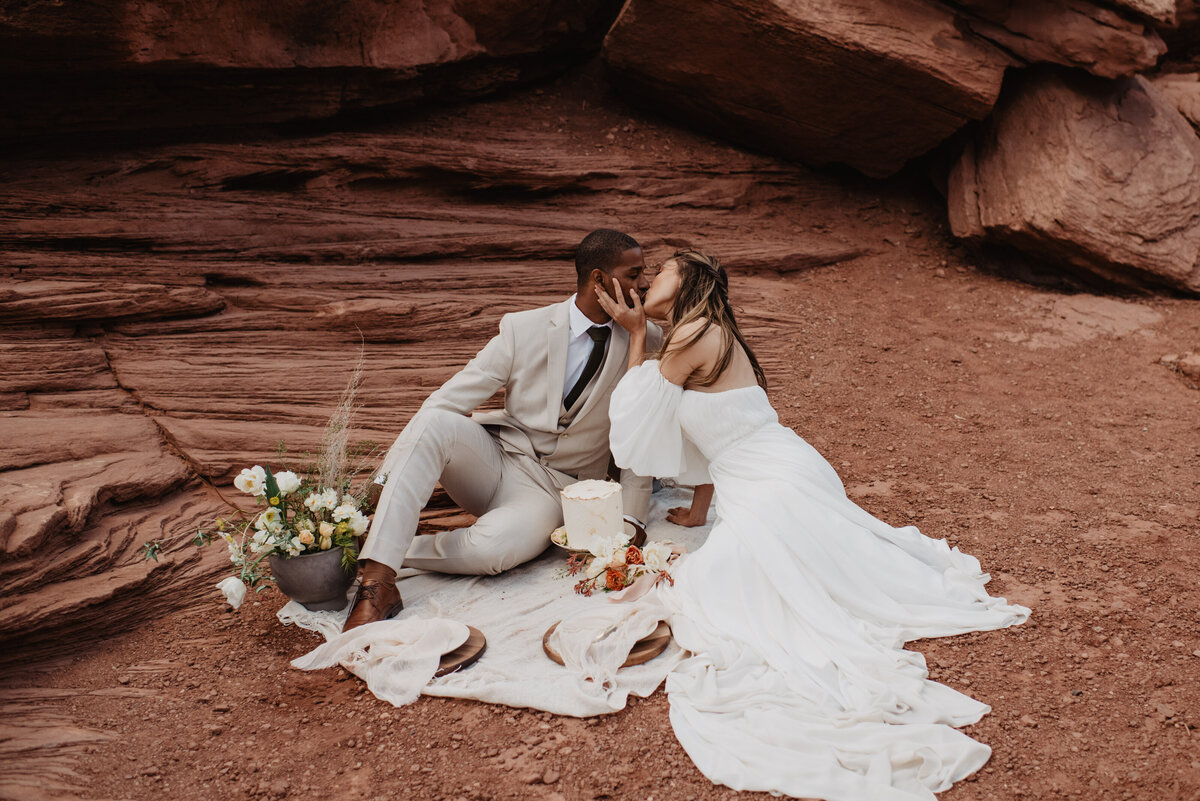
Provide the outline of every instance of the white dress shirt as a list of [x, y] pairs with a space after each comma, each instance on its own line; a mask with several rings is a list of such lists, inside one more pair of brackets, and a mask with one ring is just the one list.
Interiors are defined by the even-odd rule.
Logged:
[[599, 325], [611, 329], [613, 324], [611, 320], [603, 324], [594, 323], [577, 306], [577, 295], [573, 295], [570, 300], [569, 309], [569, 338], [566, 359], [563, 396], [565, 398], [582, 374], [593, 348], [593, 340], [587, 332], [589, 328]]

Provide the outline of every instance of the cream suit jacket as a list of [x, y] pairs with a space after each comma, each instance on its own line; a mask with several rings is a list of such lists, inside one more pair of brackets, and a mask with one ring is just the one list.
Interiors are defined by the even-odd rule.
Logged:
[[[525, 454], [542, 465], [558, 489], [580, 479], [600, 479], [606, 477], [611, 458], [609, 442], [609, 402], [612, 390], [628, 368], [629, 333], [614, 323], [603, 365], [571, 413], [563, 409], [563, 400], [571, 299], [549, 306], [502, 316], [498, 333], [468, 364], [427, 399], [421, 409], [436, 408], [469, 415], [490, 430], [508, 452]], [[623, 469], [621, 479], [624, 511], [643, 521], [647, 519], [652, 481]], [[502, 388], [504, 392], [504, 409], [480, 412], [474, 411]], [[661, 330], [647, 322], [647, 350], [658, 349], [662, 340]]]

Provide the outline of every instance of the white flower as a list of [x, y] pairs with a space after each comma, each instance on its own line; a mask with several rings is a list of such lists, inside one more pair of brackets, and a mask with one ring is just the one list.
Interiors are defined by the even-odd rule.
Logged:
[[599, 576], [607, 570], [611, 563], [611, 555], [607, 556], [597, 556], [592, 559], [587, 568], [586, 573], [586, 577], [590, 579]]
[[343, 495], [341, 499], [341, 506], [348, 506], [354, 508], [358, 508], [359, 502], [357, 499], [350, 495]]
[[336, 522], [340, 522], [348, 518], [357, 511], [356, 506], [344, 503], [335, 508], [332, 513], [332, 519]]
[[348, 520], [351, 533], [355, 536], [359, 536], [366, 532], [369, 525], [368, 518], [359, 511], [355, 510]]
[[265, 530], [269, 531], [274, 530], [278, 530], [282, 524], [282, 515], [278, 508], [271, 507], [265, 510], [259, 515], [255, 521], [255, 528], [261, 531]]
[[652, 571], [657, 572], [667, 569], [669, 560], [672, 554], [670, 545], [662, 542], [649, 542], [641, 549], [644, 562], [647, 568]]
[[338, 498], [336, 490], [328, 489], [321, 492], [314, 492], [309, 494], [304, 501], [304, 506], [315, 513], [323, 509], [334, 509], [337, 504]]
[[600, 556], [609, 557], [618, 551], [622, 552], [620, 563], [624, 562], [623, 554], [626, 538], [619, 536], [615, 536], [607, 538], [596, 538], [588, 550], [595, 556], [600, 557]]
[[288, 471], [283, 471], [275, 474], [275, 480], [281, 495], [288, 495], [299, 489], [301, 482], [299, 478], [294, 472]]
[[223, 593], [227, 602], [235, 609], [239, 608], [243, 601], [247, 592], [247, 588], [243, 581], [239, 578], [234, 576], [229, 576], [216, 585]]
[[256, 464], [253, 468], [244, 468], [234, 480], [235, 487], [244, 493], [255, 496], [264, 495], [266, 476], [264, 468]]

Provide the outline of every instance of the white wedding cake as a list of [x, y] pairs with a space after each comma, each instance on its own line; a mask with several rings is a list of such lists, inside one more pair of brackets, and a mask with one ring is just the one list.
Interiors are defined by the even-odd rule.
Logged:
[[561, 490], [564, 524], [562, 530], [565, 534], [565, 546], [573, 550], [591, 550], [591, 546], [598, 541], [625, 535], [625, 528], [620, 484], [604, 480], [585, 480], [569, 485]]

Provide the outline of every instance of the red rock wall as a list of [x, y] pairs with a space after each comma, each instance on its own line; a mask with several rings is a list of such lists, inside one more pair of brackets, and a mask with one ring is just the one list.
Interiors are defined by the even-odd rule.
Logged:
[[0, 139], [21, 139], [99, 131], [138, 131], [255, 124], [326, 118], [343, 113], [478, 96], [504, 86], [544, 76], [583, 59], [596, 48], [619, 8], [617, 0], [533, 0], [436, 0], [432, 2], [365, 0], [112, 0], [105, 2], [29, 3], [6, 0], [0, 6], [0, 105], [8, 112], [0, 117]]

